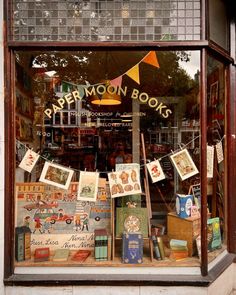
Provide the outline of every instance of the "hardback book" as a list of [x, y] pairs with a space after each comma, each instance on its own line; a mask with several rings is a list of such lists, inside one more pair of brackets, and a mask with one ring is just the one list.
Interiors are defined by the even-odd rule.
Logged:
[[153, 244], [153, 246], [155, 257], [157, 260], [161, 260], [160, 250], [159, 249], [156, 235], [152, 235], [151, 237]]
[[183, 251], [179, 251], [171, 250], [170, 257], [170, 259], [179, 260], [184, 259], [188, 257], [188, 250]]
[[171, 250], [181, 251], [181, 250], [183, 251], [188, 250], [187, 243], [187, 241], [185, 240], [171, 239], [170, 242], [170, 246]]
[[81, 250], [77, 250], [74, 254], [71, 259], [74, 261], [81, 262], [81, 263], [85, 261], [91, 254], [91, 251], [90, 250], [82, 249]]
[[95, 251], [94, 255], [96, 261], [101, 261], [108, 260], [108, 234], [106, 229], [97, 229], [95, 230], [94, 231]]
[[37, 262], [49, 261], [50, 254], [50, 250], [49, 247], [45, 247], [43, 248], [36, 248], [34, 254], [34, 261]]
[[211, 218], [207, 220], [207, 234], [208, 246], [208, 250], [209, 252], [213, 251], [222, 247], [221, 233], [220, 228], [220, 221], [219, 217], [214, 217], [216, 218]]
[[130, 233], [124, 232], [122, 236], [122, 262], [128, 264], [141, 264], [143, 261], [143, 235], [140, 233]]
[[60, 262], [67, 261], [70, 253], [70, 250], [68, 249], [56, 249], [54, 255], [52, 259], [55, 262]]
[[136, 232], [140, 232], [146, 239], [148, 236], [148, 225], [147, 208], [129, 208], [125, 207], [127, 208], [117, 208], [116, 211], [116, 237], [122, 237], [123, 232], [129, 232], [131, 233]]
[[29, 227], [25, 226], [22, 227], [24, 234], [24, 256], [25, 260], [31, 259], [31, 231]]
[[177, 215], [181, 218], [186, 218], [190, 217], [191, 213], [191, 208], [193, 205], [193, 195], [176, 194], [176, 211]]
[[16, 227], [15, 230], [15, 257], [17, 261], [24, 261], [25, 257], [25, 249], [24, 232], [23, 227]]
[[162, 237], [157, 236], [159, 237], [157, 237], [157, 242], [160, 253], [160, 256], [163, 261], [165, 258], [165, 253], [163, 241]]

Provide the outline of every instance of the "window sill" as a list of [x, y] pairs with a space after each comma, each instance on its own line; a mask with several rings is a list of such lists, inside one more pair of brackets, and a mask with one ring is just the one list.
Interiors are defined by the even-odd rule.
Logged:
[[[76, 268], [72, 267], [64, 268], [69, 272], [65, 273], [59, 273], [62, 269], [60, 268], [53, 267], [44, 268], [51, 272], [49, 273], [36, 273], [36, 268], [30, 268], [31, 275], [23, 272], [15, 274], [4, 280], [4, 284], [10, 286], [14, 285], [23, 286], [33, 286], [37, 285], [44, 286], [71, 285], [98, 285], [141, 286], [200, 286], [205, 287], [209, 285], [228, 267], [232, 264], [236, 256], [233, 254], [226, 254], [216, 265], [211, 268], [208, 275], [204, 277], [200, 275], [200, 267], [178, 267], [162, 268], [156, 267], [151, 268], [147, 267], [140, 268], [109, 268], [109, 275], [107, 268], [84, 267]], [[127, 269], [122, 274], [122, 270]], [[72, 273], [76, 269], [76, 273]]]

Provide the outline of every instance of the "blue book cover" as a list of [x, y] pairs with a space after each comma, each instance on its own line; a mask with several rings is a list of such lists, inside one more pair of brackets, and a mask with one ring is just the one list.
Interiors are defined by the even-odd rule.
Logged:
[[132, 264], [139, 264], [143, 262], [143, 237], [141, 233], [128, 233], [124, 232], [122, 236], [122, 261], [123, 263]]

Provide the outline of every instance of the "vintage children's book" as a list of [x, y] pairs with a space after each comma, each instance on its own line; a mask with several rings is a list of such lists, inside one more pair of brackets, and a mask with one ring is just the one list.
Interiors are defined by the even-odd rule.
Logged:
[[24, 232], [23, 227], [16, 227], [15, 232], [15, 257], [17, 261], [23, 261], [25, 258], [25, 249]]
[[57, 249], [56, 248], [55, 253], [52, 259], [54, 262], [58, 262], [67, 261], [69, 256], [70, 251], [68, 250], [70, 249]]
[[208, 251], [213, 251], [222, 247], [221, 235], [220, 228], [220, 221], [219, 217], [214, 217], [216, 218], [212, 218], [208, 219], [207, 224], [207, 233], [208, 247]]
[[130, 233], [124, 232], [122, 236], [122, 262], [128, 264], [141, 264], [143, 261], [143, 235], [140, 233]]
[[160, 250], [159, 249], [156, 235], [152, 234], [151, 239], [152, 239], [154, 252], [155, 255], [154, 255], [157, 260], [161, 260]]
[[76, 250], [76, 254], [75, 252], [71, 259], [74, 261], [81, 262], [81, 263], [83, 262], [90, 256], [91, 252], [90, 250], [78, 250], [77, 252]]
[[43, 248], [39, 248], [35, 249], [34, 257], [34, 261], [37, 262], [39, 262], [48, 261], [50, 256], [50, 252], [49, 247], [45, 247]]
[[94, 232], [95, 250], [95, 260], [97, 261], [101, 261], [108, 260], [108, 234], [106, 229], [96, 229]]

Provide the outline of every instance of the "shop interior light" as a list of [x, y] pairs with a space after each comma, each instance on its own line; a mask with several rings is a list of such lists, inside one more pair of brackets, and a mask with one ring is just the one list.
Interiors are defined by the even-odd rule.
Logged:
[[[97, 105], [117, 105], [121, 104], [121, 99], [120, 95], [119, 95], [113, 91], [108, 91], [106, 90], [100, 97], [97, 95], [93, 95], [91, 98], [91, 103]], [[110, 81], [108, 80], [106, 80], [102, 82], [107, 88], [110, 84]]]

